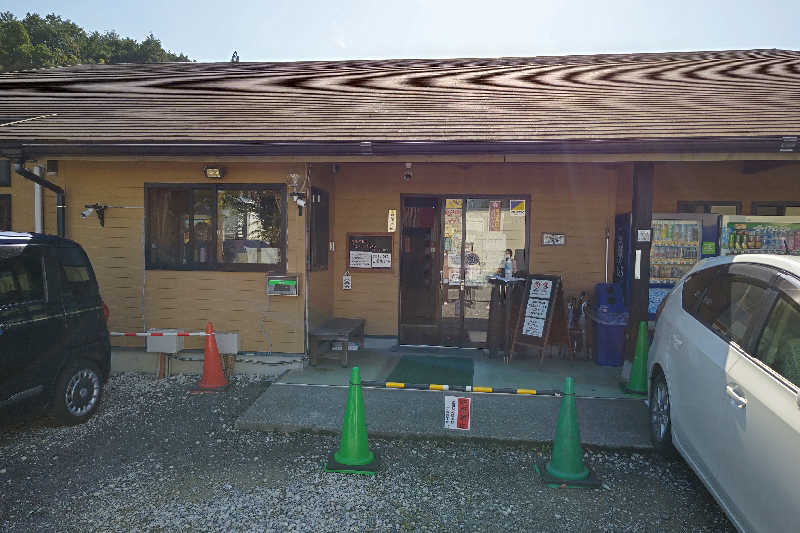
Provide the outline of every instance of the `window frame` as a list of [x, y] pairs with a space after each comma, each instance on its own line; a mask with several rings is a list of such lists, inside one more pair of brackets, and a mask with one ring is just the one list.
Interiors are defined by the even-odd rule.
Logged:
[[12, 231], [12, 194], [0, 194], [0, 203], [7, 202], [8, 224], [7, 228], [4, 229], [2, 219], [0, 219], [0, 231]]
[[[273, 183], [189, 183], [149, 182], [144, 184], [145, 248], [145, 270], [181, 271], [224, 271], [247, 272], [265, 272], [273, 274], [286, 274], [288, 266], [288, 220], [287, 189], [285, 184]], [[212, 240], [214, 252], [212, 256], [213, 260], [207, 264], [173, 265], [152, 264], [151, 258], [150, 212], [150, 191], [156, 189], [163, 189], [186, 190], [190, 191], [197, 189], [210, 190], [214, 192]], [[219, 223], [218, 206], [218, 193], [225, 190], [269, 190], [279, 192], [282, 211], [281, 222], [281, 261], [277, 266], [263, 263], [220, 263], [217, 254], [217, 247]]]
[[[321, 188], [311, 187], [311, 199], [308, 211], [309, 221], [309, 267], [310, 271], [328, 271], [330, 261], [329, 254], [329, 243], [331, 240], [330, 205], [330, 193], [326, 190]], [[323, 198], [326, 206], [327, 218], [327, 223], [326, 225], [328, 233], [325, 237], [325, 254], [318, 254], [316, 247], [319, 236], [315, 230], [319, 216], [315, 207], [323, 202]], [[319, 193], [320, 201], [314, 201]], [[320, 255], [324, 258], [324, 263], [320, 260]]]
[[786, 216], [785, 211], [787, 207], [800, 207], [800, 202], [794, 201], [753, 201], [751, 204], [751, 215], [756, 215], [756, 211], [758, 207], [774, 207], [778, 209], [779, 214], [775, 215], [762, 215], [765, 216]]
[[710, 214], [712, 206], [735, 206], [737, 216], [742, 214], [742, 201], [733, 201], [729, 200], [723, 201], [697, 201], [693, 200], [689, 201], [683, 200], [678, 200], [676, 209], [678, 213], [701, 214], [690, 208], [694, 206], [703, 206], [704, 210], [703, 213]]

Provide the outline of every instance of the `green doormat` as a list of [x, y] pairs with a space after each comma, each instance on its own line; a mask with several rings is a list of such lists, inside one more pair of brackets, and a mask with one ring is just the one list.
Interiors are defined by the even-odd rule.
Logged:
[[420, 355], [403, 355], [386, 380], [389, 381], [418, 384], [434, 384], [471, 386], [473, 382], [473, 360], [468, 357], [436, 357]]

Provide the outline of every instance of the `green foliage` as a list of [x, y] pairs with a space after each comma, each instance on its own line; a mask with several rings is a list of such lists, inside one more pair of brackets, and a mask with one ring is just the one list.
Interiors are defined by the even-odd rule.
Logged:
[[71, 21], [54, 14], [43, 16], [29, 13], [20, 21], [10, 12], [0, 12], [0, 72], [81, 64], [114, 63], [151, 63], [177, 61], [185, 62], [190, 60], [186, 55], [173, 53], [163, 49], [160, 41], [151, 32], [141, 43], [131, 38], [123, 38], [113, 31], [102, 33], [96, 31], [89, 33]]

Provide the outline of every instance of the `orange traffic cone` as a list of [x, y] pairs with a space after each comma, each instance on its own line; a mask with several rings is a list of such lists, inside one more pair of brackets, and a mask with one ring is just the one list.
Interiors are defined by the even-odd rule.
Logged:
[[226, 390], [229, 384], [223, 373], [222, 364], [216, 342], [213, 326], [209, 321], [206, 327], [205, 345], [202, 377], [191, 392], [196, 394], [201, 393], [214, 393]]

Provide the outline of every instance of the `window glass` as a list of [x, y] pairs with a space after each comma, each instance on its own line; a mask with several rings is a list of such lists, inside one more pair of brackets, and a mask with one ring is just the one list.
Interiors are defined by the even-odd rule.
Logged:
[[188, 223], [191, 189], [182, 189], [154, 188], [148, 191], [148, 219], [150, 264], [167, 267], [189, 264], [191, 256], [191, 243]]
[[709, 208], [709, 212], [714, 214], [729, 215], [737, 215], [737, 205], [711, 205]]
[[16, 247], [4, 247], [4, 253], [0, 257], [0, 306], [31, 300], [44, 299], [44, 291], [41, 256], [38, 251], [32, 248]]
[[787, 206], [786, 208], [785, 206], [784, 214], [787, 216], [800, 216], [800, 206]]
[[724, 338], [734, 342], [741, 347], [746, 347], [746, 333], [760, 307], [766, 289], [745, 279], [727, 275], [713, 278], [707, 290], [703, 295], [698, 308], [697, 317], [700, 321]]
[[98, 297], [97, 286], [94, 282], [89, 262], [83, 251], [75, 246], [56, 248], [56, 254], [61, 265], [62, 275], [62, 293], [67, 304], [92, 305], [96, 303]]
[[778, 208], [777, 206], [763, 205], [757, 205], [759, 206], [754, 206], [753, 211], [753, 215], [764, 216], [774, 216], [779, 215]]
[[698, 271], [691, 275], [684, 283], [682, 297], [682, 305], [685, 311], [696, 316], [696, 309], [699, 299], [715, 277], [724, 273], [724, 267], [718, 267]]
[[324, 270], [328, 268], [328, 244], [330, 239], [329, 228], [329, 197], [326, 191], [319, 189], [312, 189], [311, 196], [312, 196], [309, 210], [310, 222], [310, 243], [311, 267], [316, 270]]
[[11, 231], [11, 195], [0, 195], [0, 231]]
[[770, 315], [763, 332], [756, 351], [756, 356], [763, 362], [797, 386], [800, 386], [800, 308], [783, 295], [777, 302]]
[[282, 263], [282, 249], [283, 245], [281, 197], [279, 192], [274, 190], [221, 190], [217, 192], [219, 218], [221, 227], [219, 243], [218, 258], [221, 263], [263, 264], [276, 266]]

